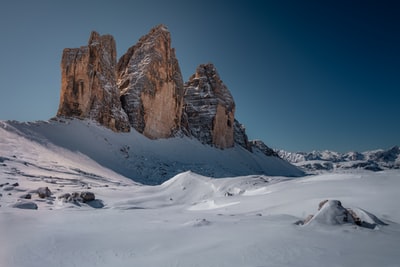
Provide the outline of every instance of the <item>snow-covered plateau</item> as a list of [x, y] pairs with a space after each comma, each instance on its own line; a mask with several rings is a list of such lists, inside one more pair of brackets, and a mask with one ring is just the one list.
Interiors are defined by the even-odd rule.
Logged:
[[[399, 203], [400, 173], [398, 169], [375, 172], [351, 169], [301, 177], [274, 176], [257, 174], [216, 179], [185, 170], [158, 185], [144, 185], [114, 171], [118, 169], [129, 171], [132, 166], [115, 165], [120, 158], [137, 158], [137, 168], [152, 166], [158, 172], [159, 162], [148, 163], [156, 156], [143, 152], [151, 143], [136, 133], [130, 133], [130, 138], [136, 138], [135, 147], [126, 147], [123, 142], [115, 144], [110, 133], [86, 122], [74, 121], [63, 122], [47, 122], [32, 124], [0, 122], [0, 266], [11, 267], [59, 266], [255, 266], [400, 266], [400, 216]], [[170, 156], [169, 166], [164, 166], [166, 174], [173, 169], [185, 168], [183, 152], [184, 146], [199, 149], [197, 154], [192, 156], [198, 165], [206, 152], [221, 166], [221, 173], [217, 172], [215, 166], [202, 165], [216, 176], [229, 173], [228, 161], [223, 159], [227, 152], [239, 166], [230, 166], [235, 174], [241, 166], [258, 169], [257, 157], [243, 158], [234, 150], [207, 150], [206, 146], [187, 138], [151, 141], [159, 152]], [[289, 176], [297, 170], [272, 159], [269, 168], [276, 168], [276, 172], [285, 170]], [[148, 173], [148, 177], [156, 179], [149, 169], [140, 173]], [[122, 164], [135, 164], [135, 159]], [[142, 154], [134, 154], [132, 150], [140, 150]], [[108, 158], [110, 163], [103, 164]]]

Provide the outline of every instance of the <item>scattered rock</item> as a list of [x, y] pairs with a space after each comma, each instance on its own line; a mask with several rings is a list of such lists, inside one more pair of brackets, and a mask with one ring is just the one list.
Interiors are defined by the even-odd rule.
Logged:
[[27, 193], [28, 194], [24, 194], [19, 197], [22, 199], [31, 199], [32, 198], [31, 194]]
[[5, 191], [10, 191], [14, 189], [14, 186], [4, 186], [3, 189]]
[[18, 202], [12, 205], [13, 208], [26, 209], [32, 209], [37, 210], [38, 208], [37, 204], [33, 202], [28, 201], [24, 201], [20, 200]]
[[93, 208], [100, 208], [104, 207], [104, 205], [102, 201], [97, 199], [95, 199], [95, 195], [93, 192], [86, 191], [79, 193], [80, 192], [66, 193], [58, 197], [58, 199], [63, 201], [66, 202], [70, 202], [78, 206], [82, 206], [81, 205], [80, 203], [84, 203], [88, 205]]
[[41, 187], [36, 190], [38, 191], [36, 191], [39, 197], [42, 198], [50, 197], [52, 194], [49, 188], [47, 187]]
[[91, 192], [85, 191], [87, 192], [82, 192], [80, 195], [80, 196], [82, 199], [84, 203], [89, 202], [95, 200], [95, 194]]
[[58, 197], [58, 199], [64, 199], [65, 201], [69, 201], [69, 200], [71, 196], [71, 194], [67, 193], [64, 194]]
[[0, 187], [2, 187], [10, 184], [7, 182], [8, 183], [0, 184]]

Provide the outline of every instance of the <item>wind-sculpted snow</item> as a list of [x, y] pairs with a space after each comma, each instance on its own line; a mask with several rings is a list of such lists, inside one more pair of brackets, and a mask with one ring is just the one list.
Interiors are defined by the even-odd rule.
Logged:
[[[183, 158], [189, 157], [199, 164], [206, 154], [214, 163], [203, 161], [203, 169], [225, 172], [223, 163], [216, 161], [226, 154], [216, 154], [212, 151], [228, 152], [238, 166], [230, 167], [235, 171], [251, 163], [243, 155], [202, 145], [196, 140], [185, 138], [151, 141], [136, 133], [122, 134], [122, 141], [116, 143], [113, 132], [87, 121], [67, 120], [24, 124], [13, 122], [0, 122], [0, 235], [2, 243], [0, 251], [0, 266], [14, 267], [69, 266], [230, 266], [328, 266], [397, 266], [400, 261], [398, 246], [400, 239], [400, 213], [398, 208], [400, 179], [399, 169], [376, 172], [361, 170], [332, 173], [296, 178], [278, 176], [256, 175], [239, 176], [216, 179], [189, 171], [181, 172], [170, 179], [153, 186], [139, 184], [99, 164], [101, 158], [109, 160], [109, 166], [122, 159], [141, 159], [131, 151], [141, 151], [143, 166], [152, 166], [152, 172], [158, 165], [155, 155], [170, 155], [169, 159], [179, 160], [175, 172], [184, 167]], [[359, 223], [346, 223], [336, 200], [340, 200], [344, 207], [354, 213]], [[246, 150], [259, 165], [265, 155], [263, 151], [257, 150], [252, 154]], [[200, 153], [191, 155], [181, 149], [186, 146], [195, 146]], [[315, 213], [314, 220], [304, 225], [294, 224], [310, 215]], [[318, 203], [330, 200], [330, 204], [317, 211]], [[127, 147], [123, 136], [136, 142]], [[275, 160], [273, 165], [282, 171], [282, 167]], [[91, 150], [91, 159], [83, 153]]]
[[[54, 163], [54, 178], [60, 175], [57, 155], [45, 150], [34, 150], [32, 146], [27, 146], [25, 156], [19, 154], [15, 156], [33, 163], [35, 151], [43, 155], [35, 165], [47, 165], [46, 169], [36, 170], [14, 159], [9, 150], [2, 150], [2, 161], [0, 169], [0, 234], [3, 244], [0, 253], [0, 265], [9, 267], [72, 266], [186, 266], [319, 266], [396, 266], [399, 261], [398, 246], [400, 239], [400, 215], [397, 205], [399, 198], [400, 174], [397, 170], [378, 173], [364, 172], [323, 175], [300, 178], [249, 176], [214, 179], [189, 172], [182, 173], [158, 186], [145, 186], [131, 183], [99, 181], [95, 184], [91, 176], [63, 177], [70, 183], [65, 183], [58, 179], [50, 180], [48, 176]], [[301, 226], [293, 224], [306, 215], [314, 212], [318, 203], [327, 198], [345, 200], [346, 205], [363, 208], [352, 208], [365, 222], [376, 226], [368, 228], [352, 224], [324, 223], [320, 222], [331, 222], [333, 205], [328, 205], [314, 216], [319, 222]], [[63, 201], [62, 197], [67, 192], [82, 190], [83, 183], [86, 191], [93, 192], [103, 205], [97, 209], [83, 203], [79, 205]], [[31, 200], [19, 200], [20, 195], [25, 194], [29, 188], [49, 187], [53, 195], [41, 199], [34, 195]], [[65, 161], [66, 166], [81, 167], [84, 174], [97, 165], [77, 155], [76, 161]], [[98, 166], [96, 176], [103, 177], [111, 176], [111, 172]], [[3, 191], [1, 184], [19, 182], [11, 191]], [[29, 176], [12, 173], [17, 169], [23, 169]], [[2, 141], [1, 148], [6, 149]]]

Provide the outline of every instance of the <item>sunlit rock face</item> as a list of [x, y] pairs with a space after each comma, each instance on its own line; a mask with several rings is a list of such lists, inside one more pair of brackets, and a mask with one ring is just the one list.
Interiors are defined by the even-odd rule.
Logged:
[[185, 85], [184, 108], [183, 124], [190, 135], [195, 137], [205, 144], [209, 144], [219, 148], [228, 148], [234, 146], [234, 128], [235, 118], [234, 120], [235, 104], [233, 98], [227, 87], [221, 80], [213, 64], [201, 64], [197, 69], [195, 74], [191, 76]]
[[77, 48], [67, 48], [63, 51], [61, 63], [61, 89], [60, 102], [57, 116], [84, 118], [90, 118], [111, 129], [118, 132], [126, 132], [130, 130], [128, 118], [121, 106], [118, 88], [116, 84], [115, 65], [116, 67], [116, 47], [114, 39], [111, 35], [100, 35], [96, 32], [92, 32], [89, 39], [88, 45]]
[[222, 81], [214, 65], [210, 63], [199, 65], [187, 83], [183, 83], [181, 71], [174, 50], [171, 46], [171, 38], [170, 33], [165, 25], [158, 25], [145, 35], [121, 57], [117, 64], [115, 41], [111, 35], [100, 35], [96, 32], [92, 32], [87, 46], [64, 49], [61, 63], [62, 79], [60, 103], [57, 115], [61, 116], [93, 119], [114, 131], [123, 132], [129, 131], [131, 127], [151, 139], [166, 138], [173, 137], [179, 134], [185, 134], [199, 140], [203, 143], [223, 149], [239, 145], [250, 151], [253, 145], [248, 141], [244, 126], [235, 119], [235, 104], [232, 96], [226, 85]]
[[118, 86], [121, 93], [121, 100], [122, 106], [128, 116], [131, 126], [139, 132], [152, 139], [163, 138], [167, 138], [173, 136], [180, 130], [181, 124], [183, 97], [183, 81], [179, 65], [175, 55], [175, 51], [171, 46], [171, 40], [170, 33], [165, 25], [159, 25], [154, 28], [146, 35], [140, 38], [137, 44], [131, 47], [120, 59], [117, 66]]

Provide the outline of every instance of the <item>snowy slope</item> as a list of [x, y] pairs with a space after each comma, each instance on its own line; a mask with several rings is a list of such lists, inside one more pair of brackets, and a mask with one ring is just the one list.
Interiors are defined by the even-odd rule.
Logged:
[[[13, 123], [0, 123], [0, 266], [14, 267], [69, 266], [230, 266], [328, 266], [399, 266], [400, 222], [399, 202], [400, 170], [377, 172], [354, 170], [296, 178], [277, 176], [255, 175], [215, 179], [187, 171], [179, 174], [159, 185], [141, 185], [99, 164], [99, 159], [107, 151], [112, 163], [122, 155], [134, 157], [128, 149], [122, 151], [114, 149], [124, 143], [111, 144], [113, 133], [82, 121], [69, 121], [65, 125], [59, 122], [27, 124]], [[369, 227], [361, 227], [352, 223], [332, 223], [343, 216], [332, 204], [318, 211], [318, 204], [325, 199], [340, 200], [343, 206], [357, 212]], [[89, 202], [69, 201], [62, 197], [76, 192], [80, 194], [87, 192], [93, 193], [97, 199]], [[93, 154], [101, 153], [95, 161], [81, 152], [84, 147], [94, 143], [99, 144]], [[134, 148], [143, 150], [152, 142], [134, 134], [126, 137], [138, 139]], [[167, 150], [169, 144], [160, 140], [157, 147], [176, 160], [180, 151]], [[42, 199], [38, 193], [38, 188], [47, 188], [52, 193]], [[315, 215], [309, 223], [302, 225], [294, 224], [306, 218], [311, 214]], [[185, 142], [193, 148], [192, 139], [172, 139], [178, 143]], [[145, 154], [148, 161], [155, 154]], [[196, 141], [195, 145], [208, 150]]]
[[254, 174], [261, 174], [291, 176], [302, 176], [303, 172], [287, 162], [276, 157], [267, 157], [256, 149], [251, 153], [239, 146], [229, 149], [221, 150], [202, 144], [195, 139], [184, 137], [165, 139], [151, 140], [133, 130], [129, 133], [115, 133], [90, 121], [80, 120], [62, 120], [56, 121], [52, 120], [48, 122], [25, 123], [13, 122], [3, 122], [1, 127], [18, 135], [47, 146], [50, 145], [57, 146], [72, 151], [77, 151], [89, 157], [103, 166], [143, 184], [159, 184], [181, 172], [190, 170], [211, 177], [223, 177]]
[[[0, 183], [19, 182], [18, 186], [6, 191], [3, 186], [0, 202], [0, 235], [2, 239], [0, 254], [0, 266], [14, 267], [59, 266], [225, 266], [365, 266], [397, 266], [400, 261], [398, 246], [400, 239], [400, 213], [398, 207], [399, 200], [400, 171], [342, 173], [296, 178], [253, 176], [217, 179], [208, 178], [191, 172], [182, 173], [158, 186], [143, 186], [135, 184], [97, 182], [94, 186], [82, 188], [82, 184], [92, 184], [93, 178], [82, 176], [79, 183], [67, 183], [63, 180], [50, 181], [41, 177], [48, 175], [48, 170], [39, 170], [35, 176], [25, 176], [18, 173], [10, 176], [10, 170], [22, 167], [15, 160], [3, 159], [4, 166], [0, 168]], [[356, 210], [360, 208], [382, 220], [385, 225], [377, 225], [372, 228], [364, 228], [351, 224], [327, 224], [317, 219], [302, 227], [294, 223], [314, 213], [318, 219], [325, 214], [317, 211], [318, 203], [325, 199], [340, 199], [345, 206]], [[12, 204], [19, 201], [19, 196], [30, 189], [47, 185], [54, 194], [43, 200], [33, 195], [31, 201], [38, 205], [38, 210], [13, 209]], [[100, 209], [94, 209], [87, 204], [78, 205], [63, 202], [59, 197], [65, 192], [89, 190], [105, 205]], [[98, 175], [102, 177], [110, 175], [109, 171], [98, 169]]]

